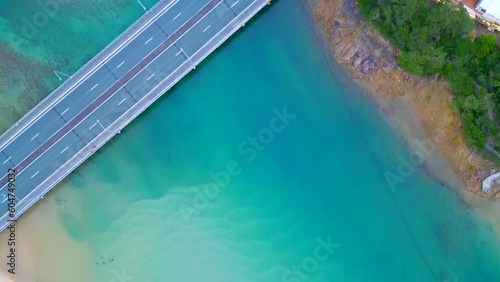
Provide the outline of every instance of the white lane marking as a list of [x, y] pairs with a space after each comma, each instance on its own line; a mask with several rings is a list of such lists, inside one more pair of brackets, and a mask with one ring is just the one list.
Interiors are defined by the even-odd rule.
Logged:
[[[48, 111], [56, 104], [67, 96], [75, 88], [80, 85], [79, 83], [85, 80], [91, 75], [95, 74], [96, 69], [100, 68], [112, 57], [123, 50], [124, 46], [126, 46], [132, 41], [137, 38], [138, 34], [142, 33], [146, 29], [151, 26], [153, 22], [154, 22], [166, 12], [172, 8], [180, 0], [176, 0], [163, 7], [156, 15], [151, 18], [142, 26], [133, 33], [113, 50], [98, 63], [87, 72], [77, 81], [72, 85], [58, 97], [47, 106], [39, 113], [33, 117], [30, 121], [25, 124], [14, 134], [6, 140], [0, 145], [0, 148], [6, 147], [18, 136], [25, 131], [26, 128], [30, 126]], [[117, 41], [121, 37], [118, 37], [100, 52], [95, 56], [97, 57], [106, 51], [110, 45]], [[25, 116], [34, 111], [38, 107], [33, 107]], [[86, 67], [93, 61], [91, 60], [82, 67], [81, 69]], [[129, 27], [124, 33], [131, 29], [135, 23]], [[43, 103], [48, 97], [41, 102], [39, 104]], [[54, 92], [62, 86], [59, 86]]]
[[180, 12], [179, 14], [174, 17], [173, 20], [177, 19], [181, 14]]
[[124, 61], [123, 61], [115, 68], [117, 69], [124, 64]]
[[[205, 15], [200, 19], [174, 42], [175, 43], [181, 38], [188, 32], [192, 29], [211, 12], [220, 5], [224, 1], [221, 1]], [[29, 167], [41, 157], [45, 154], [45, 152], [52, 148], [57, 142], [49, 146], [43, 154], [41, 154], [21, 171], [19, 172], [18, 176], [20, 175]], [[178, 71], [178, 70], [184, 66], [185, 62], [184, 63], [176, 68], [169, 76], [162, 80], [165, 81]], [[90, 115], [96, 111], [98, 109], [107, 101], [112, 97], [110, 96], [100, 105], [95, 109], [94, 109], [88, 114]], [[206, 43], [203, 46], [197, 50], [193, 56], [197, 54], [206, 46], [212, 42], [210, 41]], [[23, 198], [23, 200], [29, 198], [32, 194], [36, 192], [36, 188], [32, 189], [30, 193]], [[82, 119], [72, 128], [75, 128], [82, 123], [82, 122], [87, 119]], [[168, 48], [164, 50], [157, 56], [159, 57], [166, 52], [170, 48]], [[157, 88], [161, 86], [161, 84], [156, 85], [151, 91], [153, 91], [157, 89]], [[41, 184], [36, 187], [38, 187], [41, 185], [45, 184], [48, 179], [47, 177]], [[69, 131], [62, 136], [61, 136], [60, 140], [67, 135], [67, 134], [72, 131]], [[131, 80], [141, 73], [142, 72], [139, 72], [132, 77]], [[226, 25], [226, 27], [233, 23], [235, 20], [234, 18], [230, 23]], [[214, 37], [218, 36], [222, 31], [221, 29]], [[146, 65], [146, 67], [150, 65], [154, 60], [153, 60]], [[142, 98], [141, 98], [140, 102], [141, 101], [146, 98], [146, 96]], [[3, 189], [7, 184], [0, 188], [1, 189]], [[111, 126], [118, 121], [115, 121]], [[0, 217], [1, 220], [4, 217]], [[247, 11], [245, 10], [250, 8], [249, 7], [244, 10]], [[0, 224], [0, 228], [2, 227]], [[25, 159], [28, 158], [27, 156]], [[58, 172], [59, 170], [55, 171]], [[177, 3], [178, 0], [176, 0]], [[255, 3], [256, 0], [254, 0]], [[53, 133], [56, 134], [58, 133]]]
[[38, 171], [33, 175], [30, 177], [33, 178], [40, 172]]
[[94, 127], [95, 127], [96, 124], [97, 126], [97, 122], [93, 124], [89, 129], [90, 130]]
[[204, 32], [210, 28], [212, 26], [210, 25], [206, 27], [203, 31]]
[[36, 135], [31, 138], [31, 141], [35, 139], [35, 138], [39, 136], [39, 133], [36, 134]]
[[89, 90], [91, 91], [97, 87], [98, 85], [98, 83], [97, 83]]
[[60, 154], [64, 153], [69, 147], [68, 145], [65, 149], [60, 152]]
[[106, 129], [100, 122], [99, 119], [96, 119], [97, 123], [101, 126], [103, 130], [107, 130]]
[[144, 44], [147, 44], [154, 38], [152, 37], [148, 39]]
[[[15, 137], [16, 139], [18, 135], [23, 132], [26, 127], [31, 126], [31, 124], [29, 123], [22, 126], [24, 127], [17, 132], [19, 133], [12, 136], [3, 144], [1, 145], [8, 144], [4, 146], [7, 146]], [[97, 65], [88, 72], [86, 77], [80, 79], [77, 83], [81, 83], [80, 82], [85, 80], [96, 72], [93, 72], [98, 68], [102, 66]], [[138, 38], [133, 36], [135, 36], [137, 32], [130, 37], [133, 37], [129, 40], [131, 41], [121, 44], [118, 48], [122, 48], [122, 49], [117, 50], [116, 50], [115, 54], [121, 52], [119, 51], [123, 50], [123, 46], [123, 45], [127, 46], [133, 39]], [[168, 9], [165, 10], [167, 11], [175, 5], [179, 0], [176, 0], [170, 4], [167, 5]], [[51, 103], [51, 105], [56, 104], [66, 96], [62, 96], [63, 97], [60, 97], [55, 101]], [[45, 114], [44, 110], [42, 112], [38, 114], [35, 118], [35, 121]], [[147, 26], [140, 30], [141, 32], [151, 25], [153, 21], [149, 21]], [[98, 82], [95, 86], [90, 89], [92, 91], [99, 84]], [[80, 85], [73, 85], [70, 87], [74, 88]], [[104, 60], [108, 60], [110, 56], [107, 56]], [[217, 7], [222, 1], [215, 6]], [[162, 15], [155, 17], [157, 18], [161, 16]], [[176, 33], [180, 28], [175, 31]], [[33, 120], [29, 121], [33, 123]], [[206, 15], [201, 18], [203, 19]], [[192, 27], [187, 30], [189, 31]], [[68, 93], [66, 91], [65, 95]]]
[[68, 107], [66, 110], [61, 113], [61, 115], [62, 115], [68, 111], [69, 109]]
[[11, 158], [10, 156], [8, 159], [3, 162], [3, 164], [4, 164], [10, 160]]
[[181, 50], [174, 56], [178, 57], [177, 56], [182, 53], [182, 50]]
[[118, 104], [119, 105], [123, 103], [126, 99], [127, 98], [123, 98]]
[[237, 3], [238, 5], [239, 0], [236, 1], [236, 2], [231, 5], [231, 8], [235, 6]]
[[[39, 191], [36, 189], [47, 183], [48, 179], [45, 179], [43, 182], [33, 189], [19, 202], [20, 204], [25, 203], [25, 200], [28, 200], [27, 204], [22, 207], [17, 213], [21, 214], [24, 212], [35, 203], [39, 199], [33, 200], [32, 196]], [[74, 162], [66, 171], [72, 171], [82, 162]], [[56, 178], [55, 182], [57, 183], [63, 178], [67, 175], [67, 172]], [[2, 223], [8, 215], [7, 213], [0, 217]], [[4, 229], [8, 224], [3, 223], [0, 225], [0, 229]], [[184, 66], [185, 62], [181, 65], [172, 73], [176, 73], [180, 68]], [[230, 24], [234, 24], [234, 20], [224, 27], [224, 30]], [[205, 43], [199, 50], [203, 49], [203, 48], [210, 43]], [[152, 91], [153, 91], [162, 85], [158, 84]], [[147, 97], [143, 97], [140, 101], [145, 100]], [[52, 174], [53, 175], [62, 169], [58, 169], [57, 171]], [[169, 76], [162, 81], [164, 81], [171, 77]], [[111, 126], [112, 126], [119, 121], [115, 121]], [[74, 159], [78, 156], [74, 156], [70, 161]], [[89, 157], [84, 157], [83, 161], [87, 159]], [[251, 7], [247, 7], [244, 12], [250, 8]], [[17, 175], [19, 175], [25, 170], [23, 170]], [[219, 31], [215, 37], [219, 35]], [[26, 167], [27, 169], [31, 164]], [[212, 52], [213, 50], [216, 48], [212, 48]], [[198, 51], [194, 54], [196, 54], [200, 51]], [[148, 103], [146, 107], [150, 105]], [[249, 19], [247, 17], [246, 21]], [[237, 26], [236, 30], [239, 28]], [[77, 125], [81, 123], [80, 121]], [[2, 190], [5, 186], [1, 188]], [[234, 29], [232, 32], [234, 33]], [[183, 77], [181, 74], [181, 78]], [[94, 112], [95, 110], [91, 111]], [[175, 80], [174, 85], [176, 81]]]
[[[174, 5], [180, 0], [176, 0], [174, 1], [169, 5]], [[170, 8], [169, 7], [169, 9], [170, 9]], [[150, 8], [150, 10], [151, 10], [151, 9]], [[167, 11], [168, 11], [168, 10], [167, 9]], [[166, 11], [165, 10], [165, 12], [166, 12]]]
[[154, 77], [155, 73], [152, 74], [152, 75], [147, 78], [147, 82], [148, 81], [153, 77]]

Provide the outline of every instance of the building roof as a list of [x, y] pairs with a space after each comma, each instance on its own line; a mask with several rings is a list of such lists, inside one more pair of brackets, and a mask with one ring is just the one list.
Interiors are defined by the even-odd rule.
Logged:
[[482, 0], [477, 6], [477, 8], [480, 8], [485, 10], [487, 14], [488, 14], [494, 17], [499, 20], [500, 20], [500, 0]]
[[480, 0], [463, 0], [458, 2], [462, 3], [465, 6], [473, 10], [476, 6], [479, 1]]

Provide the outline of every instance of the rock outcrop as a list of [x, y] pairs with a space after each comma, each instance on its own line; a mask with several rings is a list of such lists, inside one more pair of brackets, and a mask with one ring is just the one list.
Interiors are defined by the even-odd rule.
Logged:
[[[359, 5], [356, 0], [315, 0], [317, 5], [314, 13], [317, 21], [322, 29], [326, 40], [333, 46], [333, 56], [337, 62], [343, 64], [348, 67], [354, 77], [368, 82], [375, 100], [382, 99], [391, 103], [402, 104], [408, 102], [408, 111], [413, 111], [417, 117], [420, 129], [427, 138], [432, 138], [438, 131], [445, 136], [445, 140], [437, 144], [439, 152], [454, 172], [462, 181], [465, 188], [482, 197], [500, 197], [500, 193], [484, 193], [481, 189], [481, 183], [485, 176], [484, 171], [494, 170], [494, 165], [484, 160], [477, 151], [468, 147], [463, 137], [461, 121], [452, 104], [452, 97], [448, 89], [448, 84], [440, 77], [420, 77], [404, 72], [397, 64], [398, 50], [378, 33], [375, 28], [361, 18]], [[386, 114], [391, 109], [381, 109]], [[429, 169], [429, 173], [433, 174], [433, 170]], [[440, 175], [432, 175], [438, 179]]]

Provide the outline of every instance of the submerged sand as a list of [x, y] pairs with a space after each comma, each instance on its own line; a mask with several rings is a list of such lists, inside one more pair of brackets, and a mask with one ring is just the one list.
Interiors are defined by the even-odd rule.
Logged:
[[[500, 194], [492, 194], [484, 193], [481, 188], [481, 177], [477, 171], [487, 171], [493, 167], [492, 163], [485, 161], [477, 151], [469, 148], [464, 140], [461, 121], [452, 104], [452, 97], [447, 83], [442, 77], [421, 77], [404, 72], [397, 65], [398, 50], [388, 42], [369, 24], [360, 18], [360, 7], [355, 0], [312, 0], [308, 1], [320, 38], [323, 43], [328, 58], [344, 66], [358, 84], [366, 89], [366, 94], [383, 113], [409, 146], [416, 140], [432, 140], [438, 149], [425, 161], [425, 167], [431, 176], [454, 187], [461, 187], [481, 197], [488, 198], [500, 197]], [[439, 174], [433, 173], [439, 170]]]
[[[416, 140], [422, 140], [429, 138], [434, 140], [432, 130], [443, 128], [447, 134], [447, 142], [434, 154], [430, 156], [426, 163], [429, 173], [439, 171], [444, 173], [434, 176], [454, 187], [465, 186], [467, 182], [459, 176], [461, 172], [467, 172], [474, 160], [481, 164], [481, 160], [467, 154], [456, 154], [459, 149], [468, 152], [460, 135], [449, 135], [459, 133], [460, 122], [451, 105], [451, 97], [446, 88], [446, 82], [435, 79], [421, 81], [414, 77], [409, 77], [403, 72], [394, 68], [389, 76], [383, 71], [373, 73], [369, 76], [359, 76], [358, 83], [367, 89], [366, 94], [385, 115], [393, 126], [408, 142], [409, 146]], [[19, 272], [14, 276], [8, 273], [5, 261], [1, 261], [0, 274], [0, 281], [94, 281], [91, 275], [95, 260], [92, 255], [88, 245], [74, 239], [64, 226], [61, 209], [66, 213], [74, 214], [79, 212], [79, 208], [72, 203], [65, 203], [59, 199], [74, 199], [79, 197], [72, 193], [67, 184], [63, 184], [23, 216], [16, 232], [16, 239], [18, 243], [17, 260]], [[330, 34], [333, 19], [337, 16], [338, 9], [346, 1], [336, 0], [317, 0], [315, 14], [318, 21], [327, 32], [322, 35]], [[500, 227], [500, 206], [491, 204], [488, 200], [480, 199], [469, 193], [463, 191], [463, 197], [471, 206], [489, 215], [494, 225]], [[338, 59], [356, 78], [359, 74], [359, 65], [355, 67], [335, 56], [338, 49], [325, 48], [330, 59]], [[0, 234], [0, 253], [6, 253], [6, 240], [10, 234], [5, 231]], [[355, 31], [365, 26], [357, 21], [351, 28]], [[353, 33], [342, 42], [346, 42], [356, 37], [360, 33]], [[40, 268], [34, 262], [42, 262], [52, 267]], [[325, 40], [335, 46], [331, 38], [325, 35]], [[75, 260], [67, 261], [61, 260], [62, 257], [71, 257]], [[456, 155], [456, 159], [451, 158]]]
[[[9, 273], [6, 258], [2, 255], [0, 270], [0, 281], [44, 281], [48, 282], [57, 281], [70, 281], [74, 282], [93, 281], [90, 275], [91, 261], [89, 247], [75, 240], [68, 232], [64, 226], [61, 209], [68, 213], [73, 213], [77, 211], [76, 207], [72, 207], [62, 200], [72, 190], [62, 187], [50, 193], [27, 212], [22, 217], [17, 223], [15, 233], [16, 251], [15, 249], [16, 261], [15, 274]], [[7, 239], [11, 236], [9, 230], [4, 230], [0, 235], [0, 253], [4, 254], [8, 253]], [[70, 257], [74, 260], [61, 260], [65, 257]], [[41, 261], [45, 267], [39, 267]]]
[[396, 60], [398, 53], [397, 49], [388, 42], [371, 26], [359, 17], [360, 9], [356, 0], [304, 0], [304, 7], [311, 17], [311, 25], [315, 28], [318, 38], [322, 43], [325, 54], [330, 63], [339, 63], [359, 86], [363, 88], [366, 96], [382, 113], [411, 150], [416, 142], [428, 142], [434, 144], [436, 149], [425, 159], [424, 167], [429, 175], [452, 189], [456, 188], [462, 199], [468, 207], [481, 213], [490, 221], [497, 234], [500, 234], [500, 207], [494, 199], [499, 198], [499, 193], [484, 193], [481, 188], [482, 174], [490, 172], [495, 167], [492, 163], [483, 159], [479, 153], [467, 146], [463, 136], [462, 125], [460, 118], [452, 103], [452, 96], [446, 81], [439, 76], [423, 78], [405, 72], [397, 66]]

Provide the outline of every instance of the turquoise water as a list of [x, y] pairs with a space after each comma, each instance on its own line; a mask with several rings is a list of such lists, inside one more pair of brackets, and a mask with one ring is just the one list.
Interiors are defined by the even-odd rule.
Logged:
[[[3, 115], [0, 121], [0, 132], [4, 131], [14, 123], [24, 114], [61, 83], [54, 71], [60, 72], [62, 80], [67, 78], [63, 75], [71, 75], [101, 50], [118, 35], [134, 22], [144, 12], [135, 0], [100, 1], [96, 0], [48, 0], [40, 1], [36, 0], [14, 1], [0, 0], [0, 92], [2, 96], [0, 103], [0, 110]], [[158, 0], [141, 0], [148, 7], [154, 5]]]
[[[466, 207], [455, 192], [430, 179], [420, 167], [392, 192], [385, 180], [384, 172], [397, 170], [400, 155], [406, 158], [410, 153], [379, 114], [339, 70], [331, 71], [302, 9], [302, 1], [279, 0], [267, 9], [172, 90], [53, 191], [51, 197], [64, 197], [72, 208], [59, 208], [66, 233], [92, 252], [92, 281], [208, 281], [285, 281], [364, 281], [446, 281], [453, 282], [500, 281], [500, 243], [487, 220]], [[39, 261], [39, 268], [57, 266]], [[252, 148], [253, 135], [260, 142]], [[73, 192], [71, 198], [62, 190]]]

